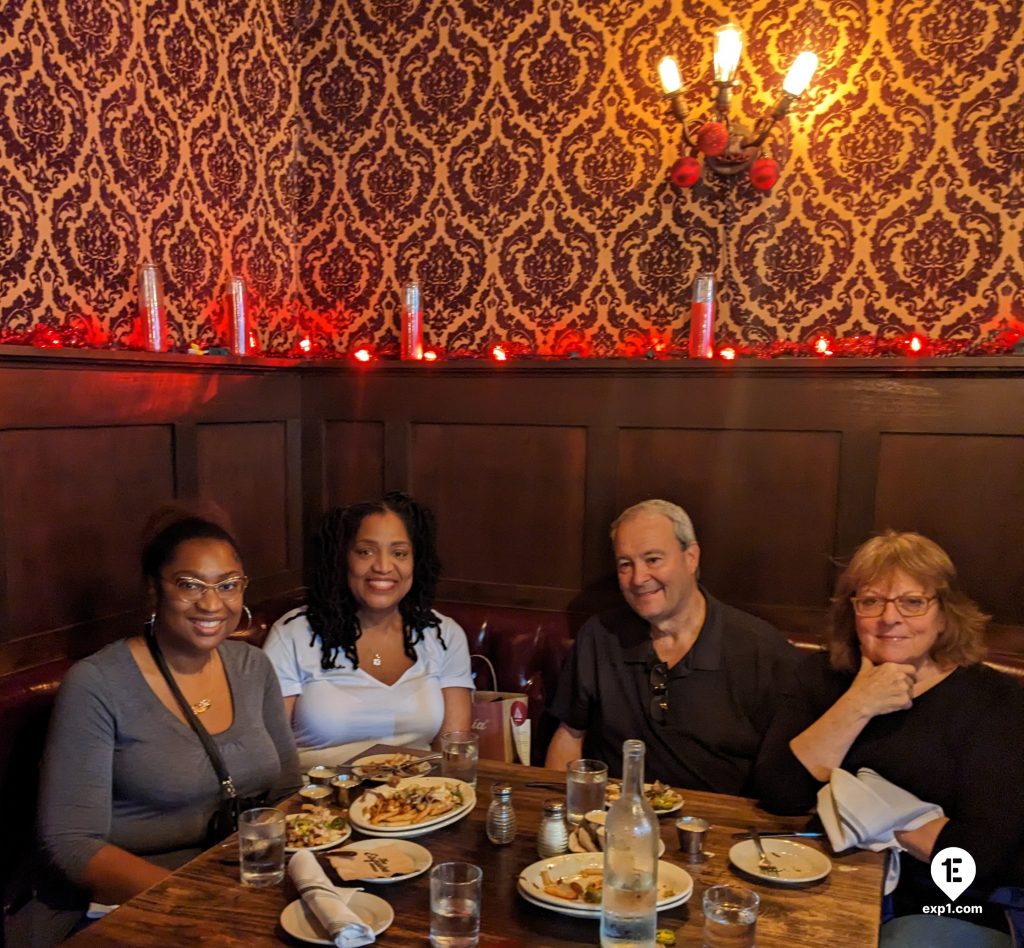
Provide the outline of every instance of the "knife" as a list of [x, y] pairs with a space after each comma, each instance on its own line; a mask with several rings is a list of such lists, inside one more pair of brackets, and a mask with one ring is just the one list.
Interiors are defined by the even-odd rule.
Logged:
[[[763, 839], [768, 838], [824, 838], [825, 832], [817, 832], [805, 831], [803, 832], [759, 832], [758, 836]], [[743, 840], [752, 839], [751, 833], [747, 832], [733, 833], [731, 838], [735, 840]]]

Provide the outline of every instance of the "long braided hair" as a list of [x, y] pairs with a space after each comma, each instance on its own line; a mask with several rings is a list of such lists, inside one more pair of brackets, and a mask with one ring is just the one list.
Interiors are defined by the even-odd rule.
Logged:
[[411, 588], [398, 606], [402, 620], [404, 653], [415, 663], [417, 657], [415, 647], [422, 640], [427, 629], [434, 628], [443, 648], [447, 647], [441, 637], [439, 620], [431, 609], [441, 568], [436, 546], [436, 520], [431, 510], [400, 492], [388, 492], [381, 500], [333, 508], [324, 515], [316, 539], [305, 614], [312, 632], [311, 645], [319, 639], [321, 647], [321, 666], [324, 670], [335, 668], [339, 650], [358, 669], [356, 643], [362, 632], [358, 616], [359, 604], [349, 587], [347, 579], [347, 556], [363, 521], [368, 515], [392, 512], [402, 520], [411, 541], [413, 552], [413, 578]]

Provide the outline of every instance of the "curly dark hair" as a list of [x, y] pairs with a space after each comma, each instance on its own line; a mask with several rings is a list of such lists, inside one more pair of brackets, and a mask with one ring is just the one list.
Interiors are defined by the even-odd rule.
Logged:
[[398, 605], [402, 619], [404, 652], [413, 662], [417, 658], [415, 647], [422, 640], [427, 629], [435, 628], [443, 649], [447, 647], [440, 634], [440, 622], [431, 609], [441, 568], [436, 546], [436, 519], [430, 509], [400, 492], [388, 492], [381, 500], [332, 508], [325, 513], [316, 538], [305, 615], [312, 631], [311, 645], [319, 638], [322, 652], [320, 665], [326, 670], [335, 667], [339, 651], [358, 669], [356, 643], [362, 632], [358, 614], [359, 605], [347, 583], [347, 556], [363, 521], [368, 515], [392, 512], [401, 519], [411, 540], [413, 551], [413, 577], [411, 589]]

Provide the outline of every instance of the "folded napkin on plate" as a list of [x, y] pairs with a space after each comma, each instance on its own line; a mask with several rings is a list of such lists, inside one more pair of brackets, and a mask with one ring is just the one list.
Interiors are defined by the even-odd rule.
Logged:
[[875, 851], [890, 850], [884, 892], [889, 895], [899, 880], [899, 861], [897, 853], [903, 850], [895, 835], [897, 831], [912, 830], [944, 815], [941, 807], [921, 800], [867, 768], [861, 768], [855, 776], [841, 769], [832, 770], [829, 782], [818, 792], [818, 813], [833, 849], [838, 852], [854, 847]]
[[375, 937], [372, 930], [346, 904], [359, 889], [338, 888], [331, 884], [313, 853], [301, 850], [292, 856], [288, 866], [288, 873], [300, 894], [304, 903], [320, 922], [338, 948], [356, 948], [374, 943]]
[[331, 865], [344, 882], [359, 879], [384, 879], [401, 875], [406, 875], [414, 871], [415, 863], [407, 853], [393, 843], [384, 842], [372, 849], [352, 850], [345, 848], [336, 851], [327, 857]]

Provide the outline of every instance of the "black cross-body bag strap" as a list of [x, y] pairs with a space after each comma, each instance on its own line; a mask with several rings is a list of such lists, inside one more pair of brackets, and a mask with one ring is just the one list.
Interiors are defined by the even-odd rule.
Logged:
[[147, 631], [145, 639], [154, 660], [180, 707], [187, 721], [195, 732], [203, 746], [211, 762], [220, 782], [223, 799], [231, 800], [237, 798], [237, 792], [222, 757], [211, 736], [191, 708], [170, 671], [155, 636], [151, 631]]

